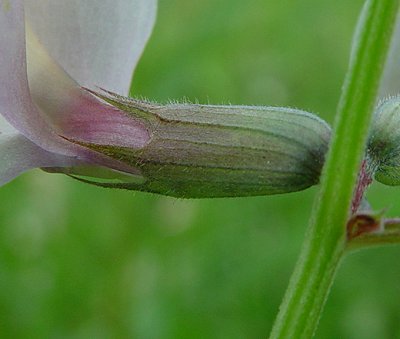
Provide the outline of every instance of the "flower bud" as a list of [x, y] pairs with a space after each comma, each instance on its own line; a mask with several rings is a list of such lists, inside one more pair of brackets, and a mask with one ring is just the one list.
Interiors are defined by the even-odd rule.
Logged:
[[378, 181], [384, 184], [393, 186], [400, 185], [400, 97], [394, 97], [386, 100], [379, 104], [375, 112], [374, 119], [370, 132], [367, 148], [367, 155], [370, 165], [370, 171], [374, 173], [374, 178]]
[[318, 183], [320, 174], [330, 137], [330, 128], [323, 120], [311, 114], [298, 110], [286, 108], [239, 106], [222, 106], [191, 104], [175, 104], [161, 105], [117, 96], [111, 93], [103, 94], [93, 93], [99, 97], [119, 109], [129, 113], [132, 118], [141, 122], [147, 127], [150, 137], [149, 142], [143, 147], [134, 149], [125, 147], [108, 146], [72, 141], [108, 156], [139, 170], [139, 180], [117, 184], [93, 182], [81, 179], [101, 186], [122, 188], [156, 193], [178, 197], [189, 198], [221, 197], [266, 195], [298, 191]]

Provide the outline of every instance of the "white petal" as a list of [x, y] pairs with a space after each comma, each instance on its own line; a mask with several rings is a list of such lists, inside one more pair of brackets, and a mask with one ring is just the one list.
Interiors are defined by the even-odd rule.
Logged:
[[13, 127], [26, 137], [41, 147], [50, 151], [56, 151], [65, 154], [75, 154], [69, 148], [68, 144], [61, 138], [57, 136], [47, 123], [32, 101], [29, 90], [26, 71], [25, 34], [23, 0], [6, 1], [0, 2], [0, 114], [4, 116]]
[[67, 139], [89, 143], [137, 148], [145, 145], [149, 139], [149, 133], [143, 124], [130, 117], [130, 115], [100, 100], [86, 90], [78, 86], [50, 56], [27, 25], [26, 36], [29, 86], [33, 100], [45, 115], [48, 121], [58, 133]]
[[121, 94], [128, 94], [132, 73], [150, 35], [154, 23], [156, 10], [156, 0], [26, 0], [26, 16], [33, 29], [52, 57], [56, 59], [67, 72], [74, 79], [81, 85], [87, 87], [99, 86]]
[[20, 134], [0, 116], [0, 186], [10, 181], [22, 173], [33, 168], [42, 167], [60, 167], [73, 166], [79, 164], [79, 162], [73, 158], [63, 156], [48, 152], [40, 148], [36, 145]]

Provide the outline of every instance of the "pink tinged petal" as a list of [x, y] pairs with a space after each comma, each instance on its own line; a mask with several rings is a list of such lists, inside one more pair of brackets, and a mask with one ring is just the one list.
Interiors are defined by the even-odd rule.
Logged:
[[26, 137], [39, 146], [47, 150], [61, 153], [67, 155], [72, 155], [75, 153], [69, 147], [67, 142], [54, 133], [32, 101], [29, 90], [26, 71], [25, 40], [24, 13], [22, 0], [14, 0], [7, 3], [7, 5], [1, 4], [0, 9], [0, 114], [4, 116], [13, 127]]
[[58, 117], [57, 125], [61, 130], [62, 136], [68, 139], [85, 143], [110, 146], [124, 147], [137, 149], [146, 145], [150, 139], [150, 134], [144, 124], [136, 120], [127, 113], [120, 110], [100, 100], [88, 92], [79, 88], [70, 92], [70, 97], [67, 104], [63, 107], [68, 113]]
[[[56, 133], [65, 139], [77, 141], [84, 143], [92, 143], [100, 145], [109, 145], [134, 148], [143, 147], [149, 141], [149, 134], [144, 125], [131, 117], [126, 113], [100, 100], [79, 86], [60, 66], [48, 53], [27, 24], [26, 34], [27, 43], [28, 78], [32, 96], [35, 103], [45, 115], [48, 122]], [[93, 156], [88, 149], [83, 150], [78, 148], [76, 152], [80, 155], [93, 160]]]
[[51, 55], [80, 85], [87, 87], [99, 86], [121, 94], [128, 94], [132, 73], [148, 39], [154, 24], [157, 4], [157, 0], [67, 0], [26, 0], [26, 16], [34, 31]]
[[39, 167], [66, 167], [77, 166], [83, 164], [74, 158], [68, 157], [45, 151], [20, 134], [13, 128], [0, 116], [0, 185], [3, 185], [16, 177], [20, 174], [28, 170]]
[[[0, 182], [4, 183], [24, 171], [38, 166], [53, 167], [67, 167], [74, 166], [77, 162], [72, 158], [67, 158], [61, 155], [57, 155], [51, 152], [80, 157], [113, 168], [128, 172], [135, 172], [135, 170], [87, 149], [67, 141], [64, 137], [74, 138], [85, 141], [84, 134], [90, 132], [89, 140], [93, 141], [99, 135], [102, 142], [108, 142], [112, 137], [100, 133], [96, 134], [96, 128], [86, 129], [82, 127], [72, 132], [70, 126], [76, 122], [81, 114], [88, 114], [93, 111], [100, 113], [94, 120], [98, 123], [104, 116], [114, 110], [100, 109], [106, 106], [96, 100], [90, 104], [89, 94], [84, 94], [55, 62], [43, 57], [45, 53], [39, 59], [39, 69], [46, 70], [49, 75], [32, 82], [32, 93], [37, 101], [33, 104], [29, 90], [26, 70], [25, 47], [25, 34], [23, 4], [23, 0], [14, 0], [6, 6], [0, 6], [0, 114], [17, 130], [27, 138], [17, 134], [15, 130], [5, 133], [6, 128], [13, 130], [9, 125], [1, 130], [1, 142], [0, 155], [1, 159]], [[75, 110], [81, 101], [90, 111], [79, 109], [74, 113], [69, 110]], [[118, 126], [124, 125], [127, 120], [118, 119]], [[120, 128], [111, 131], [127, 132]], [[133, 145], [133, 142], [125, 142], [125, 144]], [[64, 118], [70, 116], [70, 120]], [[34, 70], [35, 63], [33, 58]]]

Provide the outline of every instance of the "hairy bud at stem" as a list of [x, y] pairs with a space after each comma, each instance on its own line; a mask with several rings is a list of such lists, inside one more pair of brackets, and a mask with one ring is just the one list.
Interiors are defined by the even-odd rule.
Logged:
[[93, 93], [99, 97], [119, 109], [129, 113], [132, 118], [141, 121], [148, 129], [151, 138], [145, 146], [138, 149], [84, 143], [74, 140], [69, 140], [139, 169], [142, 177], [141, 182], [130, 182], [114, 184], [90, 182], [101, 186], [114, 187], [144, 191], [185, 198], [226, 197], [278, 194], [302, 190], [318, 182], [330, 136], [330, 128], [324, 121], [313, 115], [302, 111], [286, 108], [238, 106], [221, 106], [190, 104], [176, 104], [160, 105], [122, 97], [109, 93], [105, 94]]
[[375, 173], [373, 178], [382, 183], [388, 185], [400, 185], [400, 97], [394, 97], [382, 102], [378, 107], [375, 113], [374, 120], [371, 129], [367, 149], [367, 157], [370, 163], [370, 171]]

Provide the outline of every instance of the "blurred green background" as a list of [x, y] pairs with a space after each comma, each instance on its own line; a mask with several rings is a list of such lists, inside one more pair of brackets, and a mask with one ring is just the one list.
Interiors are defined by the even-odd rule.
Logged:
[[[264, 338], [269, 332], [298, 254], [309, 217], [316, 188], [293, 194], [253, 198], [202, 200], [179, 200], [141, 193], [108, 190], [88, 186], [59, 175], [50, 175], [36, 169], [0, 189], [0, 338]], [[134, 94], [162, 102], [185, 98], [203, 103], [291, 106], [315, 112], [332, 124], [348, 57], [352, 32], [363, 1], [282, 0], [278, 1], [252, 0], [160, 0], [158, 19], [153, 35], [135, 74]], [[400, 266], [396, 261], [400, 253], [399, 246], [359, 252], [346, 258], [337, 276], [317, 333], [317, 338], [400, 338]], [[388, 208], [389, 215], [400, 215], [400, 188], [388, 188], [375, 184], [368, 194], [375, 209]]]

